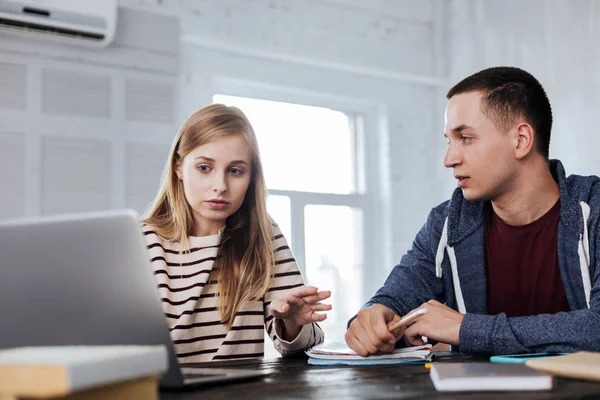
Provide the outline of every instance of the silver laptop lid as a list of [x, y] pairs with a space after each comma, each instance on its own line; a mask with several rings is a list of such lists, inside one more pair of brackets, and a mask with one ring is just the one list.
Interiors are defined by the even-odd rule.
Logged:
[[0, 331], [0, 348], [37, 345], [123, 345], [132, 344], [147, 345], [166, 344], [169, 354], [169, 370], [160, 381], [162, 387], [181, 387], [183, 382], [163, 312], [137, 215], [134, 211], [124, 210], [0, 222], [0, 318], [3, 322]]

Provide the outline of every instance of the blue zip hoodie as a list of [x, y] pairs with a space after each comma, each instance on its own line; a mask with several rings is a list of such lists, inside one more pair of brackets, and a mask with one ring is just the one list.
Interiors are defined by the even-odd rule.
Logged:
[[399, 315], [403, 315], [431, 299], [435, 299], [465, 314], [460, 330], [460, 351], [465, 353], [504, 354], [527, 352], [545, 352], [600, 351], [600, 253], [600, 178], [595, 176], [586, 177], [573, 175], [567, 177], [560, 161], [550, 160], [550, 170], [559, 187], [561, 204], [557, 246], [560, 274], [571, 311], [509, 318], [503, 313], [496, 315], [487, 315], [487, 284], [484, 241], [484, 223], [490, 202], [470, 202], [463, 197], [462, 190], [457, 187], [451, 199], [432, 209], [426, 222], [417, 235], [411, 248], [392, 271], [384, 284], [365, 305], [382, 304]]

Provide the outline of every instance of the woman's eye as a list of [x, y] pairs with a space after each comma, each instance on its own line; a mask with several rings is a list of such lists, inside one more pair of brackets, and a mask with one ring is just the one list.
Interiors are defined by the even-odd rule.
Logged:
[[233, 175], [236, 176], [243, 175], [244, 171], [238, 168], [230, 168], [229, 172]]
[[198, 168], [201, 172], [206, 173], [210, 171], [210, 166], [206, 165], [199, 165]]

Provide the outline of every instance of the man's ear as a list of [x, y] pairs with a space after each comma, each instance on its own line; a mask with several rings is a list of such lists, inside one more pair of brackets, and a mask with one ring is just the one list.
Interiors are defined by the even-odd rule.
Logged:
[[524, 123], [520, 123], [516, 128], [516, 138], [515, 157], [518, 159], [522, 159], [530, 153], [534, 147], [534, 133], [533, 129], [530, 124]]

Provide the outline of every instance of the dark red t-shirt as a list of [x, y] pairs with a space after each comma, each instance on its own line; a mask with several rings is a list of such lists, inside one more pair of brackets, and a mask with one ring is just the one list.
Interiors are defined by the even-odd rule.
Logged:
[[560, 199], [547, 213], [537, 220], [529, 224], [521, 226], [512, 226], [505, 223], [496, 215], [491, 206], [487, 214], [485, 233], [485, 241], [488, 295], [488, 315], [494, 315], [503, 312], [509, 317], [523, 316], [557, 312], [570, 310], [559, 271], [557, 247], [557, 235], [560, 213]]

